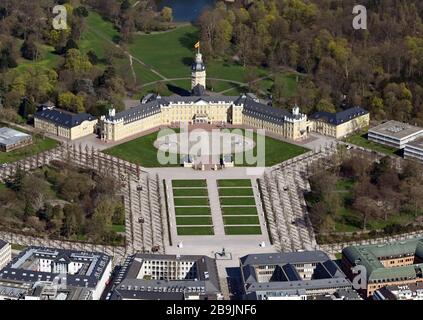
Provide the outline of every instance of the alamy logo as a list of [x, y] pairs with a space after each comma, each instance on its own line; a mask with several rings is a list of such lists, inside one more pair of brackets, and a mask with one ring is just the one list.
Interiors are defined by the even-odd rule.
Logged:
[[245, 166], [265, 167], [265, 131], [260, 129], [255, 131], [251, 130], [233, 129], [216, 129], [208, 130], [197, 128], [193, 130], [189, 130], [187, 124], [181, 124], [179, 132], [168, 128], [159, 131], [157, 140], [153, 144], [158, 149], [157, 156], [157, 160], [161, 165], [180, 164], [179, 157], [199, 166], [206, 165], [215, 165], [222, 164], [223, 161], [231, 161], [234, 165]]
[[353, 9], [353, 14], [356, 15], [353, 20], [353, 22], [352, 24], [354, 29], [357, 30], [361, 30], [359, 29], [366, 30], [367, 30], [367, 9], [365, 6], [361, 5], [355, 5]]
[[65, 30], [68, 28], [67, 21], [67, 10], [65, 6], [61, 5], [57, 5], [53, 7], [53, 13], [55, 16], [52, 21], [53, 27], [56, 30]]
[[354, 289], [357, 290], [363, 289], [363, 290], [367, 288], [367, 271], [365, 267], [361, 265], [357, 265], [351, 269], [353, 274], [356, 275], [353, 279], [352, 284]]

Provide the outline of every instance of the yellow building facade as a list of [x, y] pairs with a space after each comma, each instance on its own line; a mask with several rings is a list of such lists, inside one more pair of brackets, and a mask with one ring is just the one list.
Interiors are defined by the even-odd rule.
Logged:
[[65, 111], [50, 107], [46, 108], [43, 108], [34, 114], [34, 127], [45, 132], [70, 140], [75, 140], [94, 133], [98, 120], [94, 117], [86, 113], [74, 114]]
[[313, 131], [323, 135], [333, 137], [337, 139], [341, 139], [355, 132], [360, 131], [368, 127], [370, 123], [370, 115], [367, 111], [360, 107], [354, 107], [337, 113], [319, 112], [316, 113], [311, 116], [311, 120], [313, 123]]

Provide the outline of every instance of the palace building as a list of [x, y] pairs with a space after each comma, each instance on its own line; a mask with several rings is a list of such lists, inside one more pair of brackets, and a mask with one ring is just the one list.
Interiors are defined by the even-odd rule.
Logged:
[[99, 124], [100, 137], [103, 141], [110, 142], [118, 141], [150, 129], [162, 126], [171, 126], [183, 123], [194, 124], [198, 123], [242, 125], [265, 130], [291, 140], [298, 141], [306, 139], [313, 126], [306, 115], [301, 113], [298, 107], [294, 107], [291, 112], [263, 104], [254, 95], [248, 94], [237, 96], [205, 95], [206, 75], [206, 68], [201, 53], [198, 52], [191, 69], [191, 96], [178, 96], [162, 97], [158, 95], [149, 95], [144, 98], [139, 105], [127, 110], [116, 113], [115, 109], [110, 110], [108, 115], [101, 117]]

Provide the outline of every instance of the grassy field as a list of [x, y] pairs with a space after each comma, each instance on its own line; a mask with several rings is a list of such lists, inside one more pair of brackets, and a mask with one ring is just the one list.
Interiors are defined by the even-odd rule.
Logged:
[[[20, 57], [17, 61], [18, 65], [16, 69], [19, 70], [23, 70], [29, 67], [41, 67], [51, 69], [57, 66], [59, 62], [62, 58], [55, 53], [55, 48], [47, 45], [41, 44], [43, 45], [38, 45], [40, 52], [40, 58], [35, 61], [31, 61]], [[24, 43], [20, 39], [19, 42]]]
[[205, 226], [198, 227], [196, 226], [194, 227], [177, 227], [177, 234], [181, 236], [186, 235], [214, 235], [213, 227]]
[[182, 196], [208, 196], [208, 192], [207, 189], [195, 188], [191, 189], [173, 189], [173, 194], [175, 197]]
[[217, 180], [218, 186], [219, 187], [251, 187], [251, 180], [245, 179], [232, 179], [230, 180]]
[[257, 215], [257, 211], [256, 207], [222, 207], [222, 212], [223, 216], [242, 215]]
[[34, 155], [54, 148], [58, 145], [58, 141], [48, 138], [40, 138], [33, 136], [33, 143], [25, 147], [10, 152], [4, 153], [6, 152], [0, 152], [0, 164], [14, 162]]
[[224, 224], [227, 225], [258, 225], [259, 223], [259, 218], [256, 216], [245, 216], [231, 217], [225, 216], [224, 218], [223, 216]]
[[[167, 164], [163, 165], [158, 162], [157, 156], [158, 150], [154, 147], [153, 143], [157, 138], [158, 132], [150, 134], [113, 147], [102, 152], [110, 155], [115, 156], [120, 158], [145, 167], [174, 167], [180, 165], [171, 164]], [[177, 155], [178, 159], [181, 158]]]
[[213, 225], [212, 218], [210, 217], [177, 217], [176, 220], [177, 225], [180, 226], [194, 225], [199, 226], [208, 226]]
[[120, 233], [124, 233], [125, 231], [125, 225], [112, 225], [112, 231]]
[[257, 235], [261, 234], [261, 230], [260, 226], [226, 226], [225, 229], [225, 233], [228, 235]]
[[90, 11], [89, 15], [86, 20], [87, 25], [83, 33], [82, 33], [80, 41], [78, 43], [79, 48], [82, 52], [86, 53], [91, 50], [95, 52], [100, 59], [104, 59], [106, 55], [106, 50], [114, 45], [114, 43], [117, 43], [119, 36], [119, 32], [114, 27], [112, 23], [103, 19], [97, 12]]
[[209, 207], [178, 207], [174, 209], [177, 216], [180, 215], [209, 215], [211, 214], [210, 209]]
[[205, 198], [174, 198], [174, 202], [175, 206], [207, 206], [209, 205], [209, 201], [207, 197], [203, 197]]
[[205, 187], [203, 188], [207, 187], [206, 180], [172, 180], [172, 185], [174, 188], [177, 187]]
[[[303, 147], [299, 146], [267, 136], [265, 138], [265, 166], [270, 167], [305, 153], [310, 150]], [[257, 166], [257, 163], [249, 164], [246, 159], [246, 154], [244, 151], [242, 159], [240, 159], [240, 163], [237, 163], [237, 159], [241, 154], [235, 155], [235, 166]], [[254, 131], [253, 138], [254, 142], [257, 144], [257, 133]], [[256, 145], [253, 151], [253, 155], [257, 157], [257, 145]]]
[[222, 206], [229, 205], [236, 205], [234, 206], [241, 205], [255, 205], [255, 198], [253, 197], [235, 197], [233, 198], [220, 198], [220, 201]]
[[346, 142], [362, 147], [368, 149], [379, 152], [389, 155], [395, 155], [398, 151], [397, 149], [382, 145], [368, 140], [367, 138], [367, 134], [359, 133], [346, 138]]
[[253, 196], [254, 194], [252, 189], [250, 188], [220, 188], [219, 191], [219, 195], [222, 196]]
[[6, 189], [6, 185], [4, 183], [0, 183], [0, 191]]

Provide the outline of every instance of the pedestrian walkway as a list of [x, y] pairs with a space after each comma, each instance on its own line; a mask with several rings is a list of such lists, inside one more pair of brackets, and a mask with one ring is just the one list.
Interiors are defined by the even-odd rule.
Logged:
[[218, 236], [224, 236], [225, 234], [224, 226], [222, 216], [217, 185], [217, 183], [216, 179], [208, 179], [207, 182], [208, 191], [209, 195], [209, 199], [212, 216], [214, 227], [215, 235]]

